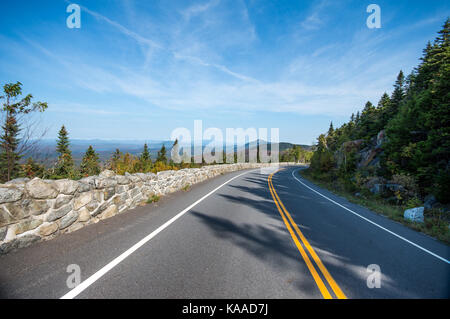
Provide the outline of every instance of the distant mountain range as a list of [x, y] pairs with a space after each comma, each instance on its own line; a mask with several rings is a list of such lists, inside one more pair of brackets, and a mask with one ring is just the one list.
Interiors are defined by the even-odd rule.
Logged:
[[[70, 146], [73, 157], [76, 163], [80, 162], [87, 148], [91, 145], [99, 155], [100, 161], [105, 161], [109, 159], [114, 151], [118, 149], [123, 153], [129, 153], [135, 155], [139, 155], [143, 150], [144, 143], [147, 143], [152, 159], [156, 159], [157, 153], [164, 144], [169, 158], [173, 142], [170, 140], [113, 140], [91, 139], [70, 139]], [[48, 162], [52, 162], [57, 158], [56, 147], [56, 140], [44, 139], [39, 142], [39, 152], [33, 155], [34, 158]], [[241, 145], [234, 145], [234, 151], [239, 150], [245, 147], [247, 153], [249, 149], [257, 148], [257, 143], [262, 144], [266, 144], [269, 151], [272, 145], [263, 140], [259, 140]], [[280, 152], [300, 144], [295, 144], [284, 142], [279, 142], [279, 149]], [[212, 140], [204, 140], [202, 144], [204, 149]], [[186, 147], [190, 146], [187, 144], [180, 144], [180, 153]], [[307, 150], [311, 149], [311, 145], [299, 145]], [[193, 154], [193, 145], [191, 145], [191, 154]]]

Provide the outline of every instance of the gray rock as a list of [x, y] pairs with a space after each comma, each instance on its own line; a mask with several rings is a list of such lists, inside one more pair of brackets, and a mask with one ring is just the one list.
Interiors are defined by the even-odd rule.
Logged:
[[128, 189], [129, 188], [125, 185], [117, 185], [116, 188], [116, 190], [115, 190], [117, 194], [120, 194], [126, 192]]
[[62, 207], [57, 210], [52, 211], [47, 217], [47, 221], [50, 222], [51, 222], [64, 216], [69, 213], [72, 209], [72, 205], [70, 204], [67, 205]]
[[56, 209], [57, 209], [67, 204], [71, 201], [73, 197], [72, 195], [68, 195], [60, 194], [56, 199], [53, 208]]
[[108, 208], [111, 204], [107, 202], [105, 202], [97, 208], [97, 210], [92, 213], [91, 216], [95, 217], [96, 216], [101, 213]]
[[94, 188], [95, 188], [95, 176], [91, 176], [83, 178], [79, 181], [79, 183], [78, 192], [83, 193], [81, 192], [86, 192]]
[[408, 209], [404, 211], [404, 218], [407, 220], [414, 222], [424, 222], [424, 207], [418, 207], [414, 208]]
[[90, 202], [85, 206], [90, 212], [91, 212], [95, 210], [98, 207], [99, 203], [98, 201], [94, 200]]
[[43, 223], [42, 220], [38, 219], [27, 219], [29, 220], [22, 221], [14, 226], [16, 227], [15, 234], [17, 235], [28, 231], [36, 228], [42, 224]]
[[116, 175], [115, 178], [118, 184], [121, 185], [125, 185], [130, 183], [130, 179], [126, 176], [118, 175]]
[[117, 181], [115, 179], [111, 178], [96, 178], [95, 181], [95, 186], [97, 189], [101, 189], [106, 188], [113, 187], [117, 185]]
[[31, 215], [36, 215], [34, 216], [40, 215], [45, 213], [49, 210], [50, 206], [48, 201], [46, 200], [30, 200], [28, 205], [27, 208], [29, 211]]
[[90, 202], [91, 202], [93, 196], [92, 192], [84, 192], [75, 197], [73, 205], [75, 210], [77, 210], [84, 206]]
[[40, 199], [55, 198], [58, 194], [58, 192], [52, 183], [45, 181], [42, 180], [38, 178], [35, 178], [27, 183], [26, 182], [25, 188], [28, 194], [32, 197], [36, 199]]
[[133, 188], [130, 192], [130, 196], [133, 197], [137, 196], [140, 192], [138, 188]]
[[0, 208], [0, 227], [3, 226], [7, 225], [13, 222], [14, 220], [13, 216], [11, 215], [3, 205], [1, 205]]
[[107, 188], [103, 193], [104, 199], [105, 201], [109, 199], [115, 195], [115, 188], [113, 187], [109, 188]]
[[104, 178], [110, 178], [115, 176], [116, 175], [114, 171], [110, 170], [106, 170], [102, 171], [99, 175], [99, 177]]
[[69, 226], [75, 222], [77, 220], [78, 216], [78, 212], [74, 211], [71, 211], [60, 220], [59, 227], [61, 229], [63, 229]]
[[13, 185], [9, 185], [6, 187], [0, 187], [0, 204], [3, 203], [15, 202], [22, 198], [23, 193], [23, 189], [16, 187]]
[[59, 193], [67, 195], [73, 195], [77, 190], [79, 186], [79, 184], [77, 181], [66, 179], [61, 179], [63, 180], [58, 180], [54, 181], [55, 186]]

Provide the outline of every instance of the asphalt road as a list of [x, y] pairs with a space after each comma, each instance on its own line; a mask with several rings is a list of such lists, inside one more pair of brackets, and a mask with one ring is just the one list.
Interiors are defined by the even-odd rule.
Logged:
[[[226, 174], [194, 186], [187, 192], [181, 191], [164, 197], [160, 202], [135, 209], [49, 241], [40, 243], [0, 257], [0, 298], [148, 298], [450, 298], [450, 280], [449, 247], [431, 238], [349, 202], [300, 178], [297, 172], [299, 167], [288, 167], [270, 176], [257, 170]], [[76, 264], [81, 271], [81, 285], [69, 290], [67, 266]], [[380, 269], [379, 276], [372, 270]], [[379, 288], [372, 286], [379, 282]]]

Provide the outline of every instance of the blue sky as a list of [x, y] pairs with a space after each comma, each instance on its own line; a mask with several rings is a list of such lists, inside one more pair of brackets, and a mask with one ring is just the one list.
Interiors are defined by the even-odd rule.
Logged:
[[[68, 1], [44, 1], [15, 0], [0, 2], [0, 84], [22, 81], [24, 92], [30, 92], [39, 100], [49, 102], [49, 108], [42, 117], [42, 125], [50, 128], [47, 137], [54, 138], [61, 125], [65, 124], [72, 138], [131, 139], [169, 139], [172, 130], [179, 126], [193, 129], [193, 120], [203, 119], [203, 127], [279, 128], [281, 141], [310, 144], [327, 129], [331, 120], [337, 126], [348, 120], [351, 113], [361, 109], [367, 100], [377, 103], [383, 92], [389, 92], [400, 68], [408, 73], [417, 65], [426, 41], [433, 40], [450, 12], [449, 2], [439, 0], [417, 1], [364, 1], [360, 0], [268, 1], [257, 0], [137, 1], [129, 0], [73, 1], [81, 6], [81, 29], [69, 29], [66, 25]], [[366, 7], [373, 2], [381, 7], [381, 29], [368, 29]]]

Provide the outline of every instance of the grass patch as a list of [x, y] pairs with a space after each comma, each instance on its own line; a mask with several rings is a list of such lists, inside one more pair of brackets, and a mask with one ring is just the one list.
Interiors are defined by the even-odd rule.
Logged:
[[426, 210], [424, 214], [424, 223], [417, 223], [408, 221], [403, 218], [403, 211], [411, 207], [406, 206], [389, 204], [386, 200], [367, 191], [359, 190], [360, 196], [355, 196], [355, 192], [351, 192], [345, 189], [345, 186], [335, 181], [325, 181], [316, 177], [308, 170], [301, 170], [299, 174], [317, 185], [330, 191], [335, 194], [343, 197], [351, 202], [367, 208], [373, 211], [405, 225], [406, 226], [431, 236], [447, 244], [450, 244], [450, 236], [449, 221], [445, 218], [444, 213], [440, 212], [437, 210]]
[[148, 198], [147, 202], [148, 204], [158, 202], [160, 200], [160, 196], [158, 195], [152, 195], [152, 196]]
[[185, 192], [190, 190], [191, 186], [190, 184], [186, 184], [182, 189], [184, 192], [185, 190]]

